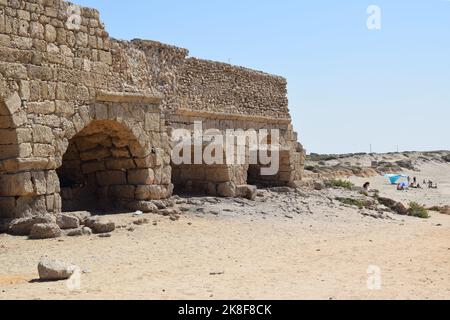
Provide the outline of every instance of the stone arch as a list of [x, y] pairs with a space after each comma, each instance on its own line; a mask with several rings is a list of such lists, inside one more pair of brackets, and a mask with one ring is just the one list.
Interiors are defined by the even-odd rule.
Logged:
[[106, 210], [119, 207], [127, 208], [139, 198], [139, 189], [153, 185], [155, 181], [151, 158], [153, 152], [147, 153], [148, 143], [142, 144], [128, 126], [117, 121], [111, 120], [93, 120], [68, 141], [67, 149], [62, 159], [62, 164], [57, 170], [60, 181], [61, 188], [62, 206], [64, 211], [85, 210]]

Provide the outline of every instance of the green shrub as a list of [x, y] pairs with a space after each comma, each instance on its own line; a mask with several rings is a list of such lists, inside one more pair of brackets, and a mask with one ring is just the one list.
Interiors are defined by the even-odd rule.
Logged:
[[427, 209], [423, 206], [415, 202], [411, 202], [409, 205], [409, 207], [410, 207], [408, 212], [410, 216], [426, 219], [430, 218], [430, 216]]
[[354, 186], [354, 184], [349, 181], [346, 181], [338, 179], [333, 179], [328, 181], [327, 180], [326, 185], [327, 187], [336, 188], [341, 188], [345, 189], [352, 190]]
[[349, 198], [341, 198], [337, 197], [336, 200], [346, 205], [355, 206], [361, 209], [365, 208], [367, 205], [366, 201]]

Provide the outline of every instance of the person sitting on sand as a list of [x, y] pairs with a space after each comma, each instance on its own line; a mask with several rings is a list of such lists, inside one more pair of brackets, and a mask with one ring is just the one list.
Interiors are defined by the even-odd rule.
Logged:
[[399, 183], [397, 187], [397, 190], [400, 191], [406, 191], [408, 190], [410, 185], [409, 184], [408, 182], [401, 182], [403, 183]]
[[408, 189], [409, 185], [407, 182], [402, 182], [404, 183], [399, 183], [397, 187], [397, 190], [400, 191], [406, 191]]

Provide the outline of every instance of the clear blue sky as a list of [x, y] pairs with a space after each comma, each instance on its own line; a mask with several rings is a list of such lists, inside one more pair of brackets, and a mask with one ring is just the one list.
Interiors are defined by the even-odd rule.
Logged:
[[[300, 135], [300, 139], [309, 152], [334, 153], [369, 151], [370, 143], [377, 152], [401, 150], [421, 150], [450, 149], [450, 0], [279, 0], [220, 0], [138, 0], [122, 1], [100, 0], [74, 0], [78, 4], [98, 8], [111, 36], [122, 39], [142, 38], [155, 40], [187, 48], [192, 56], [232, 63], [283, 76], [288, 79], [290, 107], [296, 129]], [[382, 9], [382, 29], [378, 31], [367, 30], [367, 7], [374, 4]]]

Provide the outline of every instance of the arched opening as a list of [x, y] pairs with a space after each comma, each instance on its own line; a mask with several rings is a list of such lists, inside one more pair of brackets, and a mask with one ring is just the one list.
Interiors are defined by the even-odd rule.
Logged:
[[[259, 153], [257, 157], [258, 159], [257, 164], [250, 164], [248, 169], [247, 176], [248, 184], [255, 185], [261, 188], [283, 186], [288, 186], [294, 181], [295, 169], [292, 162], [293, 153], [288, 149], [281, 149], [276, 152], [266, 151], [266, 160], [267, 162], [267, 157], [271, 159], [269, 165], [261, 164]], [[270, 167], [273, 174], [262, 174], [262, 169], [269, 169]]]
[[69, 141], [69, 146], [63, 157], [62, 165], [57, 171], [60, 180], [63, 211], [77, 211], [82, 210], [97, 211], [105, 211], [121, 209], [126, 209], [127, 204], [135, 201], [138, 186], [152, 185], [154, 178], [148, 164], [146, 152], [134, 135], [127, 127], [115, 121], [95, 121], [91, 123]]

